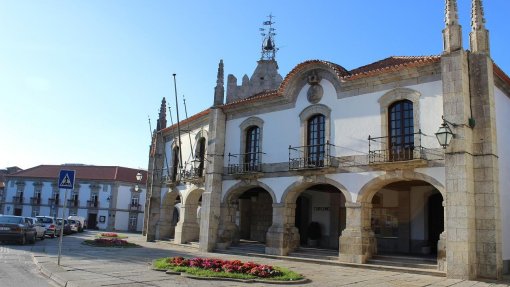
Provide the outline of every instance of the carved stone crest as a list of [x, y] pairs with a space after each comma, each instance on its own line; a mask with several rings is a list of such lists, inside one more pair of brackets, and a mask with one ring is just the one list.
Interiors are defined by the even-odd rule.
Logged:
[[310, 103], [314, 104], [318, 103], [321, 99], [323, 95], [324, 92], [322, 86], [318, 83], [320, 83], [320, 78], [317, 74], [316, 71], [312, 71], [307, 77], [307, 81], [310, 86], [307, 92], [307, 98]]

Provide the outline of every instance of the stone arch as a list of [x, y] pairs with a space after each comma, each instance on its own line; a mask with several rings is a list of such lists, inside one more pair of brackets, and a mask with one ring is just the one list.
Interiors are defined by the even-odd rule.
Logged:
[[181, 244], [197, 240], [199, 239], [200, 225], [199, 220], [201, 219], [200, 215], [201, 209], [199, 205], [199, 200], [204, 191], [204, 189], [196, 188], [186, 193], [186, 196], [182, 198], [182, 203], [180, 207], [180, 219], [175, 229], [175, 233], [174, 242]]
[[174, 236], [175, 231], [175, 227], [176, 221], [174, 217], [174, 211], [176, 203], [177, 197], [182, 195], [177, 190], [171, 189], [164, 195], [161, 205], [161, 213], [159, 221], [159, 238], [170, 238]]
[[277, 199], [273, 190], [269, 186], [262, 182], [255, 180], [244, 180], [240, 182], [229, 188], [222, 198], [222, 203], [227, 203], [244, 192], [250, 189], [258, 187], [265, 189], [268, 192], [272, 199], [273, 203], [277, 203]]
[[352, 198], [350, 193], [345, 186], [338, 182], [329, 178], [322, 176], [316, 176], [312, 177], [304, 177], [300, 180], [295, 182], [286, 188], [284, 192], [280, 201], [282, 203], [295, 203], [298, 196], [301, 192], [312, 186], [322, 184], [328, 184], [333, 186], [337, 188], [342, 193], [346, 200], [346, 202], [352, 202]]
[[308, 84], [307, 78], [313, 74], [321, 79], [325, 79], [332, 83], [337, 93], [340, 93], [341, 87], [340, 83], [342, 77], [349, 75], [349, 72], [344, 68], [336, 64], [330, 62], [318, 60], [310, 60], [297, 65], [291, 72], [290, 71], [283, 81], [278, 90], [280, 94], [281, 94], [291, 102], [295, 102], [299, 92], [304, 86]]
[[185, 206], [191, 203], [197, 203], [204, 190], [200, 188], [195, 188], [187, 193], [186, 197], [183, 199], [183, 203]]
[[372, 197], [383, 187], [391, 183], [401, 181], [405, 181], [418, 180], [426, 182], [431, 185], [435, 187], [442, 195], [444, 200], [446, 199], [446, 195], [444, 187], [438, 180], [428, 175], [422, 173], [411, 171], [392, 171], [385, 174], [375, 178], [366, 183], [360, 190], [358, 194], [356, 202], [361, 203], [371, 203]]

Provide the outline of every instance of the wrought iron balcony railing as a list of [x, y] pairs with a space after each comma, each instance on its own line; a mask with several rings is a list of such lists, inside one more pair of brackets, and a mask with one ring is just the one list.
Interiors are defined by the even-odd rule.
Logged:
[[18, 204], [22, 204], [24, 201], [24, 197], [22, 196], [13, 196], [13, 203]]
[[136, 204], [132, 203], [130, 204], [129, 205], [129, 210], [132, 211], [140, 211], [140, 209], [141, 205], [137, 203]]
[[31, 204], [34, 205], [40, 205], [41, 203], [41, 198], [39, 197], [31, 197], [30, 200]]
[[434, 149], [429, 149], [422, 146], [422, 138], [423, 134], [420, 129], [417, 133], [396, 136], [376, 137], [368, 136], [369, 146], [369, 155], [368, 153], [369, 164], [377, 164], [384, 163], [408, 161], [421, 159], [424, 160], [439, 160], [444, 158], [444, 155], [440, 152], [438, 152]]
[[57, 198], [48, 198], [48, 205], [52, 206], [53, 205], [58, 205], [60, 204], [60, 200]]
[[88, 200], [87, 203], [87, 207], [90, 208], [98, 208], [99, 206], [99, 201], [95, 200]]
[[331, 151], [331, 145], [328, 141], [324, 144], [310, 145], [305, 146], [301, 146], [295, 147], [289, 146], [289, 170], [296, 170], [317, 169], [331, 167], [332, 160]]
[[179, 178], [183, 181], [193, 181], [200, 180], [204, 175], [204, 169], [203, 167], [199, 168], [191, 167], [192, 168], [183, 169], [180, 174]]
[[72, 199], [68, 199], [67, 203], [68, 207], [78, 207], [79, 205], [79, 200]]
[[[227, 171], [228, 174], [240, 174], [255, 173], [262, 172], [261, 158], [264, 153], [260, 152], [253, 152], [255, 153], [233, 154], [229, 153], [229, 159]], [[236, 161], [236, 163], [233, 162]]]

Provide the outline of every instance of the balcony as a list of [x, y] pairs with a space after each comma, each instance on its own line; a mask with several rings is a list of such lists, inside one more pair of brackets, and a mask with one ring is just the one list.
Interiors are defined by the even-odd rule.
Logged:
[[24, 200], [24, 197], [22, 196], [13, 196], [12, 202], [15, 204], [23, 204]]
[[60, 201], [59, 198], [48, 198], [48, 205], [52, 206], [55, 205], [60, 205]]
[[140, 211], [141, 207], [141, 205], [137, 203], [133, 203], [129, 204], [129, 210], [132, 211]]
[[74, 207], [78, 207], [79, 205], [79, 200], [72, 199], [68, 199], [67, 204], [69, 208]]
[[90, 208], [98, 208], [99, 206], [99, 202], [96, 200], [88, 200], [87, 203], [87, 207]]
[[261, 173], [262, 171], [261, 157], [263, 153], [261, 152], [254, 152], [256, 153], [232, 154], [229, 153], [229, 160], [227, 170], [227, 174], [236, 175], [244, 175]]
[[324, 144], [301, 146], [295, 147], [289, 146], [289, 170], [307, 170], [322, 169], [332, 167], [332, 162], [331, 149], [332, 145], [328, 142]]
[[190, 167], [192, 168], [187, 168], [183, 169], [179, 177], [181, 181], [186, 182], [195, 183], [200, 183], [204, 181], [204, 168], [202, 167], [194, 168], [196, 167]]
[[41, 203], [41, 198], [39, 197], [31, 197], [30, 200], [31, 205], [40, 205]]
[[444, 159], [444, 154], [441, 150], [422, 147], [422, 136], [424, 135], [421, 130], [417, 133], [399, 136], [375, 137], [368, 136], [369, 143], [368, 164], [375, 167], [385, 170], [390, 170], [406, 168], [416, 168], [426, 166], [430, 160], [440, 160]]

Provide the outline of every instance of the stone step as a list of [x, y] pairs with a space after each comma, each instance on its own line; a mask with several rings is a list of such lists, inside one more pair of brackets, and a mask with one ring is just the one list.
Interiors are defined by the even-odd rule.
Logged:
[[377, 255], [367, 261], [367, 264], [377, 265], [390, 266], [410, 268], [420, 269], [437, 270], [437, 261], [432, 258], [415, 257], [407, 256], [397, 256], [385, 255], [383, 256]]

